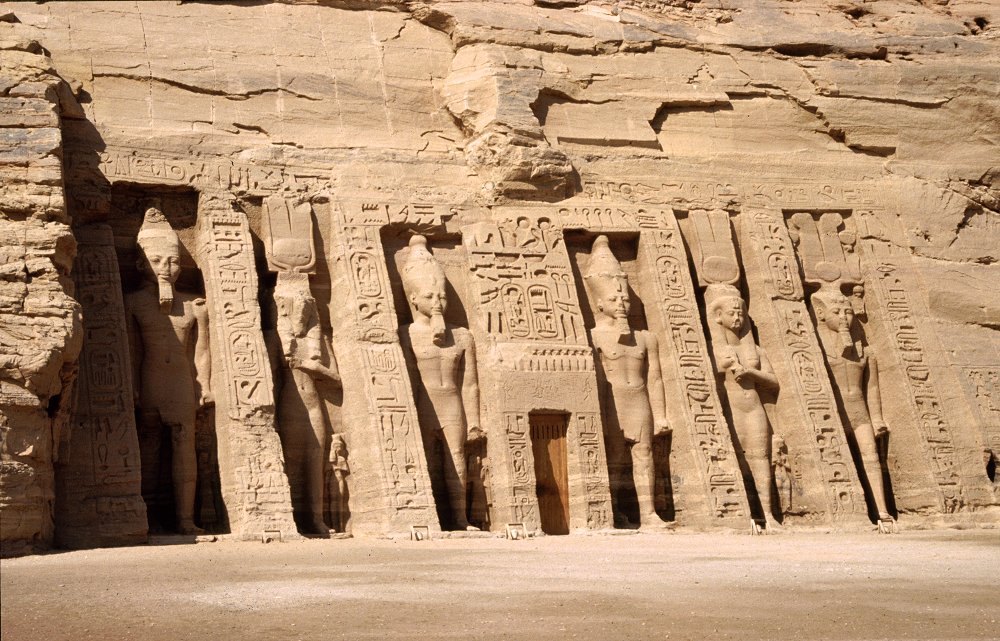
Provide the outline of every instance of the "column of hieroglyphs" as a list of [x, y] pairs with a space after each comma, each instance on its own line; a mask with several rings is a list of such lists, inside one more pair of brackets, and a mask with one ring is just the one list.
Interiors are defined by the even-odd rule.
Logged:
[[72, 548], [112, 545], [129, 545], [145, 542], [147, 534], [146, 507], [141, 495], [141, 465], [133, 402], [133, 389], [124, 306], [112, 230], [104, 224], [74, 229], [78, 249], [73, 272], [76, 298], [82, 306], [84, 338], [79, 363], [76, 399], [72, 417], [56, 467], [56, 543]]
[[310, 286], [310, 274], [315, 273], [316, 253], [313, 232], [313, 211], [307, 195], [303, 193], [277, 193], [265, 199], [266, 215], [262, 227], [269, 269], [277, 273], [277, 281], [273, 294], [276, 330], [280, 345], [279, 371], [275, 373], [280, 382], [276, 396], [277, 404], [276, 417], [292, 494], [293, 504], [301, 528], [312, 534], [325, 535], [331, 529], [325, 518], [331, 498], [328, 494], [329, 454], [332, 432], [322, 399], [317, 388], [317, 380], [326, 379], [339, 384], [340, 378], [335, 358], [321, 328], [319, 310]]
[[219, 464], [223, 495], [232, 533], [242, 539], [293, 538], [297, 536], [279, 438], [275, 428], [275, 410], [271, 373], [261, 329], [257, 276], [247, 217], [234, 209], [231, 199], [202, 195], [198, 215], [200, 256], [209, 310], [213, 363], [212, 385], [216, 400], [216, 426], [219, 448]]
[[946, 353], [921, 319], [929, 317], [909, 253], [905, 250], [898, 224], [884, 212], [866, 209], [857, 212], [848, 223], [856, 223], [864, 266], [864, 291], [871, 302], [867, 306], [868, 323], [874, 330], [869, 338], [883, 358], [879, 360], [881, 385], [887, 389], [884, 411], [893, 430], [891, 449], [910, 447], [909, 457], [900, 456], [892, 472], [907, 476], [894, 483], [897, 508], [902, 511], [972, 512], [985, 506], [997, 504], [997, 496], [987, 475], [982, 453], [990, 433], [981, 429], [977, 435], [958, 426], [978, 424], [975, 413], [960, 396], [950, 392], [961, 384]]
[[592, 349], [588, 346], [575, 284], [559, 221], [545, 208], [502, 208], [494, 211], [494, 222], [477, 223], [462, 230], [472, 278], [470, 284], [478, 320], [471, 325], [480, 348], [480, 372], [485, 403], [484, 417], [487, 428], [496, 524], [523, 523], [530, 531], [541, 527], [536, 491], [535, 466], [531, 443], [530, 418], [532, 411], [562, 413], [568, 417], [567, 456], [569, 491], [569, 528], [605, 528], [613, 523]]
[[334, 309], [331, 313], [341, 370], [359, 373], [345, 378], [343, 418], [351, 459], [352, 492], [351, 499], [352, 531], [375, 533], [408, 531], [412, 526], [424, 526], [433, 531], [439, 530], [421, 437], [420, 426], [404, 358], [399, 342], [398, 327], [380, 234], [381, 228], [389, 223], [389, 204], [359, 201], [337, 204], [332, 216], [333, 236], [329, 257]]
[[786, 443], [791, 471], [792, 493], [783, 497], [785, 513], [795, 522], [865, 523], [868, 510], [821, 351], [805, 303], [804, 292], [792, 244], [779, 212], [746, 208], [738, 218], [742, 253], [751, 306], [757, 319], [757, 328], [761, 344], [769, 346], [771, 362], [783, 387], [775, 405], [776, 429]]

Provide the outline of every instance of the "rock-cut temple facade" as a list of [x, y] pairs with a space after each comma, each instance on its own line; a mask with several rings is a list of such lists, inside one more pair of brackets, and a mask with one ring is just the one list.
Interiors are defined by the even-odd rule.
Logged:
[[442, 536], [451, 531], [557, 535], [587, 530], [882, 531], [947, 525], [996, 527], [1000, 519], [1000, 197], [997, 5], [986, 1], [716, 0], [329, 1], [319, 2], [50, 2], [0, 5], [0, 540], [4, 556], [55, 546], [73, 548], [138, 544], [155, 534], [268, 541], [311, 536]]

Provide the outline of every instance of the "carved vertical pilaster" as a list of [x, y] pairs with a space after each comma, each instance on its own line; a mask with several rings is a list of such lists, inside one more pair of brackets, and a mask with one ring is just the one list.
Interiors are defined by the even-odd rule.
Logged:
[[75, 548], [111, 545], [132, 545], [145, 542], [147, 535], [146, 507], [141, 495], [141, 467], [133, 401], [133, 387], [124, 306], [113, 236], [110, 226], [98, 225], [75, 229], [78, 250], [73, 272], [76, 299], [81, 303], [84, 335], [77, 382], [77, 393], [66, 444], [56, 465], [55, 539], [60, 546]]
[[208, 306], [212, 360], [212, 385], [216, 400], [216, 426], [219, 448], [219, 465], [223, 497], [232, 533], [243, 540], [274, 536], [276, 531], [285, 539], [297, 537], [279, 437], [276, 431], [272, 376], [262, 333], [253, 247], [246, 217], [228, 207], [206, 207], [203, 201], [199, 213], [199, 248]]
[[[793, 474], [801, 476], [793, 500], [793, 511], [810, 520], [818, 517], [838, 523], [867, 523], [864, 494], [852, 457], [824, 360], [804, 298], [804, 291], [791, 241], [780, 212], [743, 211], [739, 221], [743, 257], [754, 313], [766, 321], [757, 324], [761, 343], [768, 346], [773, 368], [784, 386], [775, 406], [787, 445]], [[818, 486], [823, 488], [821, 495], [810, 490]]]
[[656, 315], [662, 330], [661, 346], [666, 355], [664, 379], [668, 386], [675, 386], [674, 395], [679, 398], [702, 490], [682, 486], [675, 488], [677, 504], [693, 506], [701, 497], [691, 495], [702, 493], [708, 504], [704, 511], [686, 513], [685, 518], [694, 523], [745, 526], [750, 517], [746, 493], [716, 385], [714, 372], [688, 265], [688, 258], [675, 217], [671, 210], [661, 210], [656, 216], [640, 215], [639, 266], [652, 280], [656, 299], [646, 307]]
[[[865, 272], [867, 289], [873, 301], [872, 322], [877, 328], [873, 342], [879, 354], [886, 354], [880, 361], [883, 381], [890, 380], [901, 390], [900, 400], [887, 409], [898, 415], [905, 412], [905, 419], [895, 421], [893, 429], [903, 428], [914, 431], [938, 496], [936, 508], [945, 513], [974, 510], [997, 502], [997, 497], [986, 475], [980, 443], [973, 443], [961, 425], [977, 422], [975, 412], [955, 390], [961, 386], [955, 369], [930, 328], [924, 327], [924, 320], [930, 316], [909, 253], [898, 241], [903, 236], [892, 219], [872, 211], [858, 211], [859, 240]], [[904, 498], [899, 506], [902, 510], [910, 507]], [[989, 432], [980, 434], [987, 441]], [[901, 437], [894, 430], [894, 440]]]
[[334, 238], [330, 259], [332, 284], [342, 305], [337, 316], [349, 330], [342, 332], [338, 345], [338, 358], [344, 386], [344, 421], [350, 441], [353, 485], [351, 501], [352, 530], [377, 533], [408, 531], [412, 525], [426, 525], [434, 532], [441, 528], [434, 505], [415, 402], [398, 336], [398, 327], [379, 229], [390, 221], [387, 212], [376, 205], [349, 203], [334, 208]]

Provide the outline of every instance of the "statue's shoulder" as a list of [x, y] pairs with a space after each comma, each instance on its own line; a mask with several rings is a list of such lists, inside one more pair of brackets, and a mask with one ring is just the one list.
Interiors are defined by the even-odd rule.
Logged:
[[636, 330], [634, 333], [638, 340], [648, 346], [654, 346], [658, 345], [658, 340], [655, 333], [648, 330]]
[[458, 326], [449, 326], [454, 342], [459, 345], [466, 346], [474, 345], [474, 339], [470, 330], [466, 328]]
[[[125, 294], [123, 298], [123, 303], [127, 312], [132, 312], [144, 304], [148, 304], [153, 298], [149, 290], [144, 287], [140, 287]], [[156, 302], [158, 303], [158, 298]]]

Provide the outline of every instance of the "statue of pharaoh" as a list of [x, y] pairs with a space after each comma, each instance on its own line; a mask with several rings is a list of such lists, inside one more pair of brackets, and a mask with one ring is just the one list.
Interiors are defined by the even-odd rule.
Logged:
[[[654, 469], [652, 447], [654, 434], [669, 432], [666, 416], [665, 395], [661, 377], [657, 339], [651, 332], [633, 331], [629, 325], [630, 300], [626, 275], [609, 247], [607, 236], [602, 235], [595, 240], [585, 278], [597, 310], [596, 326], [591, 330], [591, 340], [599, 355], [604, 375], [611, 392], [605, 400], [617, 425], [605, 426], [609, 433], [606, 439], [612, 495], [616, 497], [625, 480], [622, 476], [626, 446], [631, 448], [634, 481], [639, 507], [641, 528], [661, 527], [665, 524], [656, 513], [654, 503]], [[628, 522], [616, 505], [615, 522]]]
[[464, 530], [477, 530], [468, 521], [466, 498], [467, 468], [465, 446], [468, 439], [480, 438], [480, 404], [477, 367], [473, 338], [469, 330], [445, 324], [444, 313], [447, 305], [444, 272], [426, 246], [426, 238], [417, 234], [410, 239], [408, 257], [401, 271], [402, 281], [414, 322], [400, 329], [402, 346], [413, 354], [419, 379], [417, 403], [421, 410], [421, 427], [426, 455], [431, 457], [436, 442], [442, 442], [442, 466], [455, 527]]
[[142, 429], [159, 430], [161, 425], [169, 426], [172, 437], [172, 477], [178, 532], [185, 534], [197, 534], [202, 531], [195, 526], [193, 518], [197, 476], [197, 464], [195, 442], [196, 416], [198, 408], [212, 402], [210, 379], [211, 359], [209, 347], [208, 318], [204, 299], [193, 294], [175, 291], [174, 286], [180, 275], [180, 240], [158, 208], [149, 207], [137, 237], [138, 253], [137, 266], [144, 279], [142, 287], [126, 297], [125, 301], [136, 404]]

